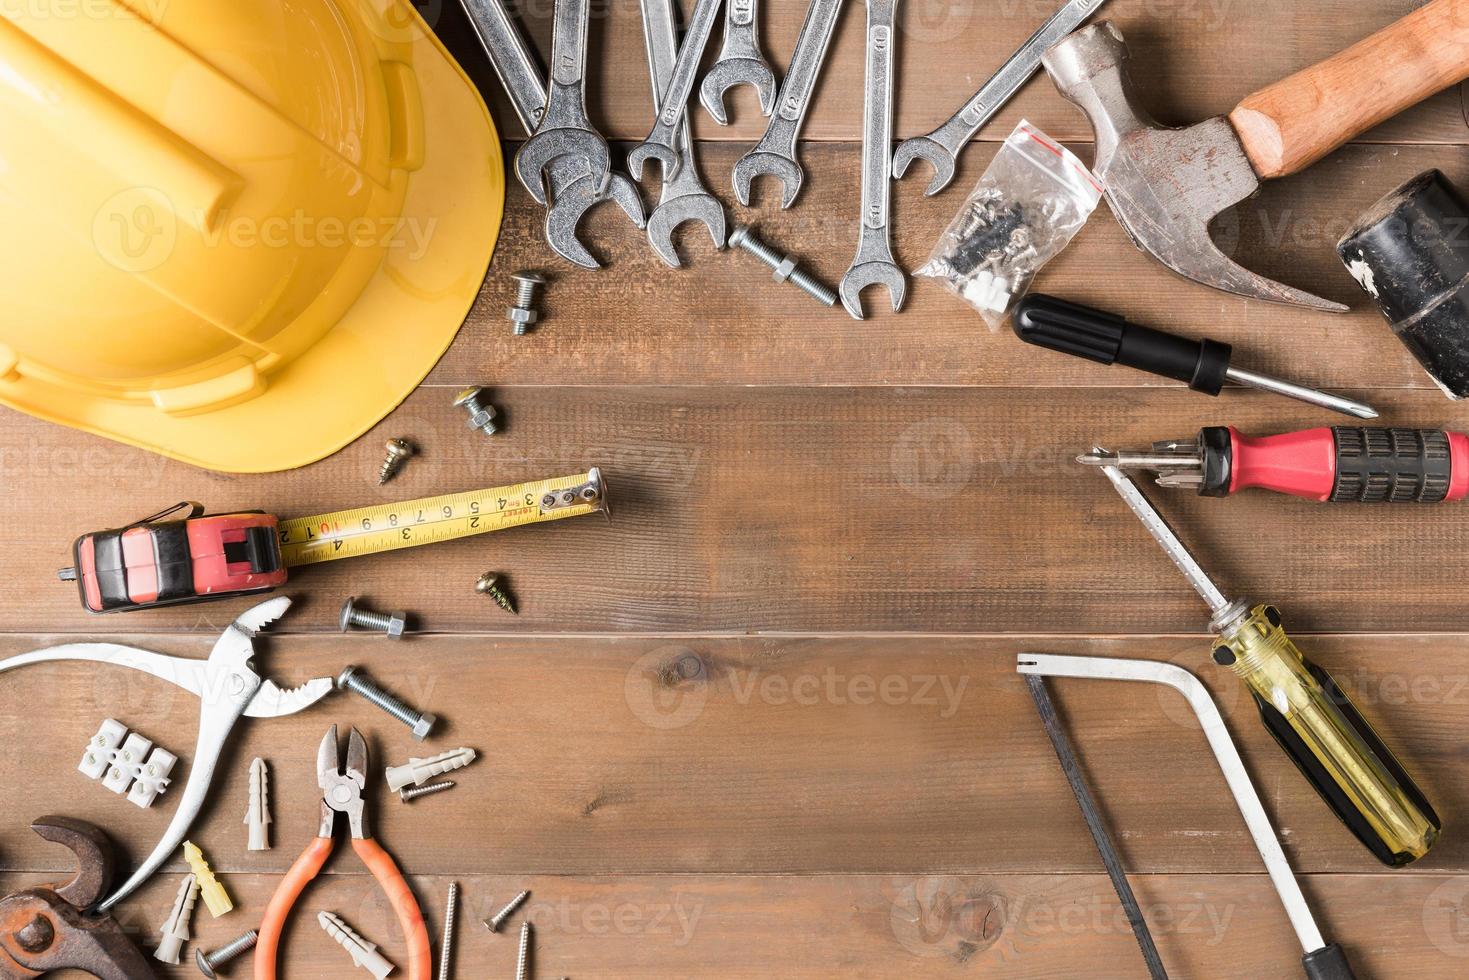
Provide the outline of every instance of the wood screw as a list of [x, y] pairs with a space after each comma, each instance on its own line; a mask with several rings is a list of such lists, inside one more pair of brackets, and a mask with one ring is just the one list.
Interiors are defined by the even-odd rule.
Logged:
[[455, 782], [447, 780], [428, 784], [420, 787], [406, 787], [398, 792], [402, 802], [410, 802], [418, 798], [451, 789], [455, 786]]
[[439, 958], [438, 980], [450, 980], [452, 964], [452, 953], [458, 904], [458, 882], [450, 882], [445, 910], [444, 928]]
[[387, 454], [380, 468], [378, 484], [380, 486], [391, 480], [401, 467], [406, 459], [414, 453], [413, 446], [404, 439], [399, 438], [386, 440], [385, 447]]
[[480, 576], [475, 585], [476, 592], [489, 597], [504, 610], [512, 614], [517, 614], [517, 608], [512, 598], [503, 588], [500, 583], [500, 576], [492, 572], [487, 572]]
[[502, 909], [489, 919], [483, 921], [488, 931], [497, 932], [506, 919], [520, 907], [530, 895], [530, 891], [526, 890], [521, 892], [509, 901]]
[[516, 976], [516, 980], [529, 980], [530, 950], [532, 927], [531, 923], [525, 922], [522, 927], [520, 938]]

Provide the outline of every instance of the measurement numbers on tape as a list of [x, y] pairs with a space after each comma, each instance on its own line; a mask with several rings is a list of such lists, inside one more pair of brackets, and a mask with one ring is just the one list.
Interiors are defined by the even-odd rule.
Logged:
[[608, 511], [606, 488], [598, 468], [585, 473], [514, 485], [372, 506], [280, 521], [278, 529], [282, 559], [286, 566], [297, 566], [406, 548], [491, 532], [517, 526]]

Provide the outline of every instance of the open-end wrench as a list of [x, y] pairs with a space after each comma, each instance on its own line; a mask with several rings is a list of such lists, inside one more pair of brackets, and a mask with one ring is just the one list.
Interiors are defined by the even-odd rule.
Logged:
[[[551, 248], [567, 260], [590, 269], [600, 265], [575, 235], [580, 218], [594, 205], [608, 199], [615, 201], [639, 229], [646, 226], [642, 202], [634, 184], [625, 176], [614, 171], [605, 192], [599, 195], [589, 166], [575, 157], [557, 157], [548, 164], [552, 198], [546, 219], [546, 238]], [[522, 31], [506, 9], [504, 0], [460, 0], [528, 136], [533, 134], [541, 121], [547, 96], [544, 76]]]
[[769, 117], [774, 109], [777, 85], [774, 73], [759, 47], [758, 0], [727, 0], [723, 41], [720, 55], [704, 78], [700, 90], [700, 101], [713, 119], [720, 125], [727, 125], [729, 120], [723, 101], [725, 93], [731, 88], [741, 84], [749, 84], [757, 90], [762, 115]]
[[733, 170], [733, 185], [737, 200], [744, 206], [749, 206], [752, 181], [756, 176], [774, 176], [782, 182], [782, 208], [789, 208], [800, 191], [803, 181], [803, 172], [797, 157], [797, 142], [832, 35], [843, 0], [812, 0], [777, 100], [777, 107], [760, 142], [736, 163]]
[[629, 170], [636, 179], [641, 180], [645, 163], [650, 157], [661, 162], [665, 182], [674, 179], [682, 165], [676, 145], [676, 137], [715, 18], [718, 14], [722, 0], [696, 0], [689, 27], [679, 49], [671, 76], [661, 95], [653, 127], [645, 141], [632, 148], [627, 159]]
[[552, 64], [544, 113], [535, 132], [516, 154], [514, 164], [520, 181], [535, 200], [544, 206], [548, 204], [541, 173], [553, 159], [562, 156], [574, 156], [584, 159], [599, 193], [605, 190], [611, 179], [610, 151], [604, 138], [591, 127], [585, 108], [585, 69], [590, 0], [555, 0], [553, 19]]
[[[682, 110], [675, 134], [681, 161], [677, 172], [664, 180], [659, 202], [648, 223], [648, 237], [655, 252], [671, 267], [678, 268], [681, 263], [672, 241], [672, 231], [685, 221], [698, 220], [706, 225], [717, 248], [722, 249], [726, 239], [724, 210], [721, 204], [703, 185], [698, 174], [685, 110]], [[672, 0], [640, 0], [654, 103], [658, 103], [672, 73], [677, 54], [677, 36]]]
[[890, 207], [891, 147], [895, 18], [898, 0], [867, 0], [867, 44], [864, 109], [862, 189], [862, 209], [857, 253], [839, 288], [842, 303], [852, 317], [863, 320], [860, 292], [869, 285], [886, 285], [891, 295], [894, 313], [901, 309], [906, 293], [906, 276], [892, 258], [889, 219]]
[[903, 177], [912, 161], [921, 157], [934, 167], [934, 175], [924, 195], [931, 196], [944, 189], [953, 180], [960, 151], [1038, 69], [1045, 51], [1074, 30], [1107, 0], [1070, 0], [1046, 21], [952, 117], [931, 133], [911, 138], [899, 144], [893, 159], [893, 173], [898, 178]]

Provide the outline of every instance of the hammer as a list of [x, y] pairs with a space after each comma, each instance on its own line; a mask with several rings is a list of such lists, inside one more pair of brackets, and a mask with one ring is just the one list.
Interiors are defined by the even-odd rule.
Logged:
[[1231, 113], [1183, 128], [1161, 127], [1141, 106], [1125, 64], [1130, 55], [1118, 28], [1106, 21], [1073, 32], [1046, 53], [1042, 62], [1061, 94], [1088, 115], [1095, 133], [1095, 173], [1104, 182], [1111, 209], [1136, 246], [1184, 277], [1238, 295], [1332, 312], [1345, 312], [1348, 307], [1252, 273], [1225, 255], [1209, 237], [1208, 224], [1225, 210], [1257, 192], [1261, 180], [1297, 173], [1354, 137], [1426, 97], [1469, 77], [1469, 0], [1435, 0], [1334, 56], [1246, 97]]

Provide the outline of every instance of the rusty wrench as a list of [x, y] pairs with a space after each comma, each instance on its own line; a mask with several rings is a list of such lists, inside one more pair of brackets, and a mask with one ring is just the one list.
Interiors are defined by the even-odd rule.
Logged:
[[759, 143], [736, 162], [732, 177], [736, 198], [742, 206], [749, 206], [752, 181], [756, 176], [774, 176], [782, 182], [782, 208], [789, 208], [800, 191], [803, 181], [803, 172], [797, 156], [797, 142], [834, 29], [843, 0], [812, 0], [800, 33], [788, 71], [780, 90], [776, 108]]
[[[665, 178], [659, 202], [648, 223], [648, 237], [655, 252], [671, 267], [678, 268], [681, 263], [672, 241], [672, 232], [678, 225], [691, 220], [701, 221], [707, 226], [716, 247], [722, 249], [725, 243], [725, 215], [722, 205], [702, 184], [695, 163], [692, 142], [685, 110], [681, 110], [675, 139], [680, 155], [680, 165], [675, 174]], [[654, 100], [656, 106], [672, 74], [677, 51], [677, 35], [672, 0], [641, 0], [640, 4]]]
[[[576, 236], [576, 229], [582, 216], [594, 205], [608, 199], [615, 201], [639, 229], [646, 226], [642, 202], [633, 183], [625, 176], [613, 170], [606, 191], [599, 194], [588, 165], [573, 157], [555, 157], [548, 165], [551, 191], [545, 226], [547, 242], [554, 251], [571, 262], [590, 269], [601, 266]], [[536, 132], [544, 111], [547, 94], [543, 75], [530, 46], [502, 0], [460, 0], [467, 15], [528, 136]]]
[[935, 173], [924, 195], [932, 196], [945, 188], [954, 178], [959, 152], [1039, 68], [1042, 56], [1051, 46], [1074, 30], [1107, 0], [1070, 0], [1048, 19], [950, 119], [930, 133], [908, 139], [898, 146], [893, 159], [893, 174], [902, 179], [914, 158], [922, 158], [932, 165]]
[[75, 876], [63, 884], [33, 886], [0, 898], [0, 979], [27, 980], [52, 971], [78, 969], [104, 980], [156, 980], [151, 965], [111, 916], [84, 913], [110, 889], [116, 864], [114, 845], [101, 829], [89, 823], [60, 816], [42, 816], [32, 823], [32, 830], [46, 840], [71, 849], [78, 865]]
[[720, 55], [703, 80], [700, 90], [700, 101], [713, 119], [720, 125], [728, 125], [729, 119], [723, 102], [726, 91], [738, 85], [749, 84], [758, 92], [761, 114], [767, 117], [773, 113], [776, 95], [776, 77], [759, 47], [758, 0], [727, 0], [723, 40]]
[[906, 277], [892, 257], [890, 238], [891, 147], [896, 0], [868, 0], [866, 73], [865, 77], [861, 216], [858, 248], [852, 264], [841, 281], [839, 291], [843, 305], [854, 319], [863, 319], [860, 292], [869, 285], [886, 285], [890, 291], [894, 313], [901, 309], [906, 294]]
[[518, 178], [535, 200], [544, 206], [548, 204], [541, 173], [551, 161], [563, 155], [584, 159], [598, 193], [604, 192], [611, 179], [610, 152], [605, 139], [593, 129], [587, 116], [585, 98], [587, 38], [591, 0], [555, 0], [553, 20], [552, 65], [544, 112], [535, 132], [516, 154], [514, 163]]
[[696, 0], [689, 28], [679, 49], [671, 76], [661, 96], [653, 127], [645, 141], [632, 148], [628, 155], [628, 167], [634, 178], [641, 180], [645, 163], [650, 157], [661, 162], [665, 182], [676, 176], [682, 164], [676, 146], [676, 137], [699, 65], [722, 0]]

